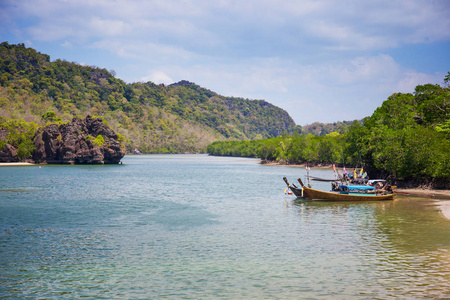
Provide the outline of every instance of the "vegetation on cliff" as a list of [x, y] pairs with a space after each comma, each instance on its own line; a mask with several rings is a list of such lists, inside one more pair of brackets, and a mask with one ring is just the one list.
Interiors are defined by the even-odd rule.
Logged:
[[269, 138], [277, 136], [284, 132], [292, 132], [297, 127], [287, 112], [262, 100], [250, 100], [241, 98], [225, 97], [192, 83], [184, 81], [167, 86], [155, 84], [151, 82], [128, 84], [114, 76], [115, 72], [91, 66], [84, 66], [58, 59], [52, 62], [49, 56], [38, 52], [21, 44], [13, 46], [4, 41], [0, 46], [0, 124], [10, 119], [19, 119], [43, 125], [42, 115], [50, 111], [55, 112], [55, 117], [64, 122], [70, 121], [75, 116], [96, 115], [104, 117], [113, 129], [125, 137], [128, 151], [132, 151], [137, 148], [144, 152], [194, 152], [205, 151], [207, 145], [213, 141], [232, 139], [236, 140]]
[[427, 184], [442, 188], [450, 189], [450, 90], [448, 86], [450, 82], [450, 71], [445, 79], [446, 87], [430, 84], [416, 86], [414, 94], [394, 93], [369, 117], [365, 118], [362, 123], [355, 120], [351, 126], [340, 132], [335, 132], [320, 136], [294, 134], [265, 140], [236, 142], [216, 142], [209, 145], [207, 149], [208, 153], [215, 155], [224, 155], [258, 157], [265, 161], [276, 161], [281, 163], [294, 164], [308, 163], [312, 165], [336, 163], [340, 165], [365, 167], [371, 177], [388, 177], [394, 181], [421, 184]]
[[12, 119], [0, 124], [0, 161], [18, 161], [30, 158], [32, 151], [36, 148], [33, 141], [38, 126], [34, 122], [29, 123], [22, 120]]

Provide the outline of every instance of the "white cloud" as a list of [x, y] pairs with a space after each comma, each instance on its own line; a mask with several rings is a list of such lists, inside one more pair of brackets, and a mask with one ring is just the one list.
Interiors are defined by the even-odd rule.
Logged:
[[395, 88], [394, 86], [394, 91], [406, 93], [412, 93], [417, 85], [421, 85], [425, 84], [430, 83], [434, 84], [439, 83], [443, 80], [445, 74], [438, 74], [440, 73], [429, 75], [431, 74], [427, 74], [411, 71], [413, 70], [408, 70], [403, 72], [401, 76], [397, 82]]
[[[224, 95], [264, 99], [288, 110], [298, 123], [338, 120], [344, 118], [359, 118], [367, 115], [393, 92], [412, 92], [417, 84], [441, 81], [443, 76], [433, 71], [426, 74], [401, 63], [389, 50], [419, 43], [450, 40], [450, 6], [447, 1], [393, 0], [366, 1], [350, 0], [337, 1], [333, 0], [250, 0], [246, 1], [228, 0], [211, 1], [207, 0], [133, 0], [55, 0], [3, 0], [0, 4], [0, 16], [9, 16], [5, 28], [11, 35], [34, 44], [55, 45], [52, 56], [62, 48], [69, 48], [80, 57], [72, 59], [115, 69], [128, 82], [140, 80], [166, 84], [184, 79], [194, 82]], [[85, 52], [94, 53], [95, 57], [83, 56]]]
[[175, 46], [167, 45], [160, 43], [142, 42], [138, 41], [132, 42], [122, 41], [114, 39], [104, 39], [104, 40], [92, 43], [89, 47], [95, 48], [111, 52], [122, 58], [130, 58], [140, 60], [141, 62], [151, 62], [160, 64], [164, 62], [169, 62], [186, 61], [198, 57], [196, 54]]
[[363, 82], [370, 82], [377, 79], [384, 81], [391, 81], [399, 71], [399, 65], [395, 62], [393, 58], [387, 55], [381, 54], [377, 56], [363, 57], [357, 57], [345, 63], [331, 68], [330, 72], [333, 77], [337, 79], [338, 84], [348, 85], [357, 84]]
[[175, 37], [187, 33], [194, 38], [197, 32], [204, 36], [207, 32], [212, 37], [218, 38], [216, 30], [220, 28], [233, 32], [233, 36], [248, 27], [254, 33], [263, 36], [274, 28], [294, 30], [296, 34], [303, 35], [307, 38], [319, 38], [335, 49], [378, 49], [382, 47], [390, 47], [399, 43], [412, 43], [445, 39], [450, 36], [450, 6], [444, 2], [402, 1], [391, 1], [385, 0], [373, 2], [323, 0], [285, 1], [210, 1], [201, 0], [185, 1], [104, 1], [76, 0], [70, 1], [26, 0], [16, 3], [15, 13], [24, 17], [39, 18], [39, 23], [33, 25], [29, 30], [35, 34], [35, 38], [44, 40], [63, 39], [72, 36], [98, 37], [103, 35], [116, 36], [138, 33], [143, 40], [149, 37]]
[[90, 20], [89, 24], [89, 28], [94, 31], [97, 35], [102, 36], [120, 36], [125, 35], [130, 33], [133, 29], [130, 23], [127, 23], [121, 20], [102, 19], [98, 17], [95, 17]]
[[66, 42], [65, 40], [63, 44], [60, 45], [64, 48], [73, 48], [72, 42], [71, 44], [70, 42], [66, 40]]
[[151, 81], [152, 82], [159, 84], [163, 83], [164, 84], [170, 84], [174, 82], [172, 78], [170, 77], [165, 73], [161, 71], [151, 71], [149, 75], [142, 77], [140, 81], [145, 82]]

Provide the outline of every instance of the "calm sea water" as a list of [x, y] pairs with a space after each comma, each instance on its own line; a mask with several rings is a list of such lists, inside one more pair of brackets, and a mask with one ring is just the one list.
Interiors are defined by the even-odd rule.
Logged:
[[[150, 156], [125, 156], [123, 165], [105, 166], [64, 166], [0, 167], [0, 298], [19, 298], [72, 299], [82, 297], [101, 299], [327, 299], [379, 299], [450, 298], [450, 221], [443, 216], [436, 200], [402, 197], [394, 201], [357, 203], [303, 202], [284, 194], [285, 185], [281, 177], [286, 176], [292, 181], [305, 175], [304, 169], [264, 166], [253, 159], [211, 157], [204, 155], [154, 155]], [[312, 175], [332, 178], [332, 172], [325, 170], [311, 170]], [[330, 184], [314, 184], [319, 188], [328, 189]]]

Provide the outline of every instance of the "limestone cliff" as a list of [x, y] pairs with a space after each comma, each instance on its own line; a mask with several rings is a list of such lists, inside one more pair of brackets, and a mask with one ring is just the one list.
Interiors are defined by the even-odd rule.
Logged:
[[31, 125], [23, 121], [13, 120], [0, 125], [0, 162], [16, 162], [23, 161], [39, 163], [62, 164], [118, 164], [125, 154], [125, 150], [119, 139], [118, 135], [105, 124], [103, 122], [101, 118], [94, 118], [87, 116], [84, 120], [79, 118], [75, 118], [70, 122], [62, 125], [52, 124], [43, 127], [36, 130], [36, 123]]
[[107, 125], [103, 123], [101, 118], [94, 118], [88, 116], [83, 120], [79, 118], [75, 118], [70, 122], [59, 126], [55, 124], [49, 125], [37, 131], [34, 141], [36, 148], [33, 152], [32, 157], [36, 163], [77, 164], [118, 164], [125, 154], [125, 151], [118, 140], [118, 136]]

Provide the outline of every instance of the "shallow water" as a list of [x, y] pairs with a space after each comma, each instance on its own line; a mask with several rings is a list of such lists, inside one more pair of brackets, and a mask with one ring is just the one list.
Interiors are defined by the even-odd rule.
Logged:
[[[292, 181], [305, 175], [304, 169], [261, 165], [254, 159], [211, 157], [204, 155], [152, 155], [148, 156], [125, 156], [123, 165], [105, 166], [0, 167], [0, 298], [36, 298], [71, 299], [80, 297], [112, 299], [160, 298], [187, 299], [242, 299], [255, 298], [278, 299], [373, 299], [450, 298], [450, 221], [444, 217], [435, 199], [399, 197], [396, 201], [356, 203], [304, 202], [284, 194], [283, 175]], [[313, 176], [332, 178], [332, 170], [311, 170]], [[320, 189], [329, 189], [328, 183], [313, 184]]]

